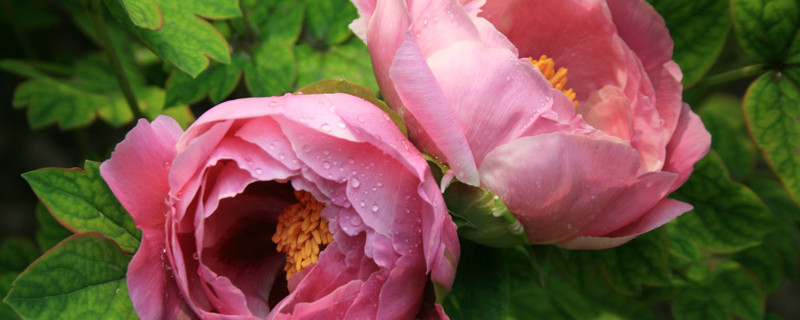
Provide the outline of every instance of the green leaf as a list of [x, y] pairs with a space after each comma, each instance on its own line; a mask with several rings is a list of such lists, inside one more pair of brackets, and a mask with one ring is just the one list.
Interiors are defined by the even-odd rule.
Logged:
[[800, 259], [800, 238], [792, 227], [783, 229], [778, 232], [774, 232], [767, 236], [763, 244], [743, 251], [737, 254], [732, 258], [757, 276], [764, 290], [774, 292], [783, 284], [786, 276], [796, 276]]
[[[0, 68], [31, 79], [18, 86], [15, 92], [13, 103], [15, 108], [27, 107], [28, 123], [35, 130], [57, 122], [60, 129], [72, 129], [88, 125], [98, 116], [114, 127], [118, 127], [133, 121], [133, 116], [114, 75], [111, 71], [106, 59], [96, 55], [89, 55], [77, 61], [72, 68], [57, 70], [59, 74], [52, 72], [56, 67], [13, 60], [0, 60]], [[136, 66], [126, 65], [126, 72], [129, 76], [141, 110], [154, 119], [163, 106], [163, 89], [151, 86], [145, 86], [139, 75], [132, 71]]]
[[792, 201], [785, 188], [775, 179], [761, 178], [749, 180], [748, 185], [765, 203], [770, 209], [780, 223], [785, 225], [800, 221], [800, 207]]
[[293, 85], [297, 76], [297, 68], [295, 64], [295, 57], [290, 47], [284, 44], [267, 42], [260, 45], [255, 51], [251, 62], [245, 64], [245, 78], [246, 84], [250, 92], [254, 96], [277, 96], [294, 90]]
[[673, 314], [677, 320], [688, 319], [729, 319], [736, 315], [745, 319], [762, 319], [766, 296], [760, 289], [756, 280], [749, 274], [743, 270], [735, 263], [728, 262], [718, 266], [716, 271], [708, 283], [694, 287], [690, 287], [683, 290], [678, 294], [673, 307]]
[[114, 242], [97, 233], [85, 233], [71, 236], [38, 259], [14, 281], [13, 286], [4, 301], [25, 319], [137, 319], [129, 297], [125, 278], [127, 265], [130, 259]]
[[305, 0], [307, 8], [307, 17], [305, 20], [305, 26], [309, 31], [315, 42], [329, 46], [335, 45], [344, 42], [352, 33], [348, 26], [354, 19], [358, 18], [358, 14], [355, 8], [351, 2], [347, 0]]
[[0, 272], [20, 272], [24, 269], [39, 256], [40, 252], [32, 242], [24, 238], [18, 237], [9, 237], [0, 242], [0, 264]]
[[461, 241], [461, 257], [458, 265], [457, 276], [451, 291], [442, 304], [446, 313], [453, 319], [479, 319], [483, 320], [500, 319], [505, 319], [509, 311], [509, 306], [511, 279], [503, 250], [479, 245], [469, 241]]
[[[19, 274], [19, 272], [0, 272], [0, 296], [5, 297], [11, 288], [13, 282]], [[0, 319], [10, 320], [21, 319], [8, 305], [4, 303], [0, 303]]]
[[293, 45], [299, 38], [302, 30], [305, 7], [302, 2], [294, 1], [281, 1], [257, 0], [250, 6], [242, 5], [253, 30], [258, 30], [258, 36], [264, 41]]
[[740, 44], [747, 54], [760, 62], [772, 65], [779, 66], [787, 62], [797, 62], [800, 54], [800, 0], [773, 0], [769, 1], [757, 0], [731, 0], [731, 8], [733, 20]]
[[668, 268], [669, 246], [669, 241], [665, 230], [659, 229], [640, 236], [626, 244], [612, 249], [593, 251], [574, 251], [562, 250], [562, 261], [554, 261], [558, 269], [572, 282], [585, 289], [590, 287], [594, 272], [599, 271], [610, 288], [627, 295], [639, 295], [643, 285], [662, 286], [669, 284]]
[[354, 37], [341, 45], [335, 46], [324, 52], [315, 51], [311, 46], [303, 44], [296, 45], [294, 49], [297, 59], [298, 68], [297, 82], [300, 86], [324, 79], [339, 78], [363, 85], [377, 92], [378, 88], [374, 75], [368, 50], [365, 45], [360, 39]]
[[674, 42], [674, 60], [680, 65], [684, 75], [682, 82], [684, 86], [689, 87], [696, 83], [711, 67], [722, 51], [730, 25], [727, 0], [703, 0], [685, 1], [663, 0], [648, 0], [665, 19], [666, 25]]
[[397, 113], [376, 97], [372, 90], [363, 86], [349, 82], [345, 80], [331, 79], [314, 82], [296, 91], [306, 94], [327, 93], [345, 93], [359, 97], [370, 102], [375, 105], [387, 114], [403, 134], [407, 136], [407, 129], [405, 124]]
[[164, 24], [163, 16], [159, 7], [155, 0], [121, 0], [123, 3], [127, 13], [134, 25], [143, 28], [153, 30], [157, 30], [162, 28]]
[[141, 233], [135, 226], [134, 222], [112, 193], [99, 173], [99, 163], [91, 161], [85, 161], [85, 171], [77, 168], [70, 169], [46, 168], [33, 171], [23, 174], [23, 178], [29, 183], [35, 193], [48, 208], [56, 219], [60, 220], [68, 229], [78, 232], [98, 231], [110, 237], [123, 249], [129, 252], [134, 252], [138, 247]]
[[120, 0], [105, 0], [106, 5], [117, 20], [135, 34], [163, 60], [172, 63], [183, 71], [194, 77], [208, 67], [209, 58], [225, 63], [230, 63], [229, 47], [224, 37], [209, 23], [200, 17], [212, 19], [224, 19], [241, 16], [237, 0], [208, 1], [156, 0], [162, 12], [164, 26], [158, 30], [149, 30], [140, 28], [133, 24]]
[[707, 156], [695, 164], [695, 170], [690, 179], [677, 191], [672, 195], [677, 199], [692, 204], [695, 209], [684, 214], [672, 222], [667, 224], [670, 236], [689, 239], [701, 248], [716, 252], [735, 252], [759, 244], [764, 236], [771, 228], [772, 218], [767, 208], [755, 193], [742, 184], [730, 180], [728, 173], [720, 157], [712, 150]]
[[38, 203], [36, 207], [36, 216], [39, 226], [36, 232], [36, 241], [42, 251], [48, 250], [69, 236], [73, 234], [72, 232], [62, 226], [58, 221], [54, 219], [50, 213], [42, 203]]
[[702, 103], [698, 112], [707, 130], [712, 134], [712, 148], [717, 151], [720, 157], [729, 169], [732, 177], [737, 180], [742, 181], [750, 175], [758, 157], [756, 148], [752, 141], [745, 125], [741, 107], [741, 100], [732, 96], [720, 94], [710, 97]]
[[747, 91], [744, 101], [744, 111], [750, 131], [756, 143], [762, 150], [767, 161], [786, 187], [796, 203], [800, 204], [800, 107], [800, 68], [791, 68], [780, 72], [770, 72], [758, 78]]

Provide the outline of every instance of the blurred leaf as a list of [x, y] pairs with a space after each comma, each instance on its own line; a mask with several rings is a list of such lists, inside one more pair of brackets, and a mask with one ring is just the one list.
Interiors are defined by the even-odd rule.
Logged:
[[[0, 272], [0, 296], [5, 297], [11, 288], [13, 282], [19, 274], [19, 272]], [[10, 306], [5, 303], [0, 303], [0, 319], [8, 320], [12, 320], [21, 319], [11, 308]]]
[[260, 45], [253, 54], [252, 60], [244, 64], [246, 85], [250, 92], [254, 96], [276, 96], [293, 91], [295, 82], [297, 75], [297, 69], [295, 61], [295, 56], [290, 47], [284, 44], [267, 42]]
[[792, 277], [797, 275], [798, 266], [800, 266], [800, 239], [794, 229], [790, 227], [772, 233], [766, 237], [763, 244], [738, 253], [732, 257], [733, 259], [755, 274], [760, 281], [764, 290], [774, 292], [784, 283], [785, 278]]
[[120, 247], [129, 252], [134, 252], [138, 247], [141, 233], [135, 226], [134, 222], [105, 183], [99, 173], [99, 163], [91, 161], [85, 161], [85, 171], [77, 168], [68, 169], [52, 168], [46, 168], [33, 171], [23, 174], [23, 178], [28, 182], [35, 193], [57, 219], [70, 229], [76, 232], [98, 231], [112, 238]]
[[458, 265], [457, 276], [451, 291], [442, 304], [447, 315], [454, 319], [478, 319], [482, 320], [501, 319], [506, 319], [509, 311], [509, 305], [511, 280], [507, 263], [503, 250], [479, 245], [467, 240], [461, 241], [461, 257]]
[[759, 244], [771, 227], [772, 218], [767, 208], [755, 193], [742, 184], [730, 180], [728, 173], [720, 157], [712, 150], [707, 156], [695, 164], [694, 172], [688, 181], [672, 195], [677, 199], [692, 204], [695, 210], [683, 214], [675, 220], [667, 224], [670, 236], [689, 240], [701, 248], [716, 252], [735, 252]]
[[[62, 69], [49, 65], [37, 64], [14, 60], [0, 60], [0, 68], [31, 79], [18, 86], [15, 92], [13, 104], [15, 108], [27, 107], [28, 122], [32, 129], [38, 129], [56, 122], [61, 130], [77, 128], [88, 125], [98, 116], [116, 128], [133, 120], [133, 116], [129, 107], [106, 60], [96, 55], [90, 55], [75, 62], [74, 68]], [[151, 86], [145, 86], [141, 77], [134, 72], [126, 70], [138, 100], [139, 108], [153, 119], [163, 107], [163, 89]], [[125, 69], [134, 69], [133, 65], [128, 65]]]
[[134, 25], [143, 28], [153, 30], [158, 30], [162, 28], [164, 24], [164, 20], [159, 7], [155, 0], [121, 0], [127, 13]]
[[231, 93], [238, 83], [241, 73], [241, 59], [234, 56], [231, 64], [226, 65], [212, 62], [208, 69], [201, 73], [194, 79], [187, 74], [180, 71], [173, 71], [170, 76], [166, 84], [166, 95], [165, 106], [171, 106], [194, 103], [208, 95], [211, 101], [216, 104], [222, 101]]
[[744, 319], [762, 319], [765, 300], [766, 296], [760, 289], [756, 280], [734, 263], [727, 263], [719, 266], [708, 283], [683, 290], [678, 294], [673, 306], [673, 314], [677, 320], [690, 319], [732, 319], [734, 314]]
[[24, 238], [18, 237], [10, 237], [3, 239], [0, 243], [0, 268], [0, 272], [20, 272], [24, 269], [39, 256], [40, 252], [32, 242]]
[[674, 41], [674, 60], [680, 65], [684, 75], [682, 82], [684, 86], [689, 87], [696, 83], [712, 66], [722, 51], [730, 25], [727, 0], [702, 0], [686, 1], [664, 0], [648, 0], [664, 18], [671, 37]]
[[733, 20], [740, 44], [747, 54], [760, 62], [778, 66], [782, 65], [787, 62], [800, 62], [800, 0], [773, 0], [769, 1], [757, 0], [731, 0], [731, 7]]
[[240, 16], [241, 12], [236, 0], [213, 1], [198, 1], [160, 0], [156, 1], [162, 12], [164, 26], [158, 30], [149, 30], [140, 28], [133, 24], [120, 0], [106, 0], [104, 1], [114, 17], [124, 26], [134, 33], [164, 61], [169, 61], [183, 71], [194, 77], [208, 67], [210, 58], [223, 63], [230, 63], [229, 47], [225, 38], [209, 23], [200, 17], [212, 19], [225, 19]]
[[385, 103], [376, 97], [373, 91], [368, 88], [345, 80], [333, 79], [328, 79], [315, 82], [307, 85], [297, 90], [297, 92], [301, 92], [306, 94], [323, 93], [345, 93], [359, 97], [370, 102], [375, 105], [387, 114], [403, 134], [407, 136], [407, 129], [405, 124], [397, 113], [386, 105]]
[[328, 46], [336, 45], [345, 41], [351, 35], [351, 31], [348, 26], [354, 19], [358, 18], [358, 14], [353, 4], [347, 0], [305, 0], [307, 8], [307, 17], [305, 20], [305, 26], [316, 41]]
[[630, 242], [618, 247], [604, 250], [593, 251], [573, 250], [575, 251], [564, 250], [563, 261], [553, 261], [561, 273], [580, 288], [589, 289], [594, 272], [599, 271], [610, 288], [627, 295], [639, 295], [643, 285], [662, 286], [669, 284], [668, 268], [669, 246], [666, 230], [659, 229], [640, 236]]
[[800, 204], [800, 106], [800, 68], [790, 68], [780, 72], [770, 72], [758, 78], [747, 91], [744, 101], [744, 111], [750, 131], [756, 143], [762, 150], [767, 161], [786, 187], [796, 203]]
[[748, 185], [765, 203], [781, 224], [788, 225], [800, 221], [800, 207], [794, 203], [784, 187], [777, 180], [765, 178], [758, 178], [749, 181]]
[[341, 45], [335, 46], [324, 52], [315, 51], [311, 46], [303, 44], [296, 45], [294, 49], [297, 59], [298, 69], [297, 84], [301, 86], [324, 79], [339, 78], [365, 86], [377, 92], [378, 86], [373, 73], [371, 62], [367, 48], [360, 39], [354, 37]]
[[293, 45], [298, 39], [302, 30], [305, 7], [303, 3], [298, 1], [282, 1], [254, 0], [252, 6], [242, 5], [250, 23], [253, 25], [250, 27], [257, 31], [258, 35], [262, 41], [269, 42], [282, 43], [288, 45]]
[[114, 242], [97, 233], [85, 233], [71, 236], [38, 259], [14, 281], [12, 288], [6, 297], [5, 302], [26, 319], [137, 319], [129, 297], [125, 278], [127, 265], [130, 259]]
[[195, 118], [187, 104], [176, 105], [167, 109], [163, 109], [163, 103], [165, 100], [165, 93], [163, 89], [155, 87], [149, 87], [140, 91], [137, 97], [142, 111], [147, 118], [151, 120], [162, 114], [167, 115], [172, 117], [184, 128], [188, 127], [195, 119]]
[[36, 232], [36, 241], [41, 251], [46, 251], [53, 247], [64, 239], [73, 234], [73, 233], [64, 227], [56, 220], [41, 202], [36, 205], [36, 216], [39, 227]]
[[757, 159], [758, 154], [745, 125], [741, 107], [741, 101], [733, 96], [718, 94], [710, 97], [701, 104], [698, 112], [707, 130], [712, 134], [712, 148], [716, 150], [730, 171], [732, 178], [741, 181], [750, 175]]

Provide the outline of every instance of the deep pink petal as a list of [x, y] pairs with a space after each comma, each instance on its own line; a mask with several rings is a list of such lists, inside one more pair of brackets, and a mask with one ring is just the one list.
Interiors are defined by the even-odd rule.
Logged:
[[162, 227], [164, 222], [164, 214], [168, 211], [165, 201], [169, 191], [167, 176], [176, 154], [175, 146], [182, 129], [173, 119], [165, 116], [160, 116], [150, 124], [144, 119], [138, 121], [138, 125], [127, 134], [125, 140], [118, 144], [110, 159], [102, 163], [100, 167], [101, 175], [124, 207], [132, 216], [138, 227]]
[[191, 318], [193, 313], [181, 296], [171, 273], [165, 254], [164, 233], [163, 229], [144, 227], [141, 244], [128, 266], [127, 273], [128, 290], [135, 310], [140, 318], [147, 319], [182, 319]]

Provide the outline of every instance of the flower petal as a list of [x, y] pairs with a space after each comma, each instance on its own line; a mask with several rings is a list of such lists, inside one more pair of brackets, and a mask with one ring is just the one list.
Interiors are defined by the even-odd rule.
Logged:
[[698, 115], [693, 112], [688, 105], [684, 103], [676, 129], [667, 147], [667, 156], [664, 169], [662, 170], [676, 173], [680, 176], [674, 183], [671, 191], [673, 191], [682, 185], [689, 177], [693, 170], [694, 164], [705, 156], [709, 152], [711, 141], [711, 135], [705, 128]]
[[110, 158], [102, 163], [100, 167], [101, 175], [125, 209], [130, 213], [138, 227], [163, 227], [164, 217], [168, 209], [165, 203], [169, 190], [167, 176], [176, 153], [175, 146], [179, 135], [183, 132], [179, 125], [171, 118], [164, 116], [160, 116], [150, 124], [144, 119], [139, 120], [135, 128], [130, 131], [122, 142], [118, 144]]

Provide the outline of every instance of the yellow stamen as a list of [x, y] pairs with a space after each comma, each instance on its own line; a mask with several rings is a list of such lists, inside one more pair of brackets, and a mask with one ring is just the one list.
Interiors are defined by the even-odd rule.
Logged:
[[541, 72], [550, 82], [553, 87], [563, 92], [573, 103], [577, 107], [578, 103], [575, 99], [576, 95], [572, 88], [564, 90], [564, 88], [567, 82], [567, 69], [562, 67], [555, 71], [555, 65], [552, 59], [547, 57], [546, 55], [542, 55], [538, 60], [528, 58], [532, 64], [538, 68]]
[[303, 191], [295, 191], [295, 196], [299, 202], [289, 206], [279, 215], [277, 229], [271, 240], [276, 244], [277, 251], [286, 253], [286, 264], [284, 268], [287, 280], [295, 273], [318, 261], [318, 255], [322, 247], [332, 242], [333, 237], [329, 230], [327, 221], [322, 218], [320, 214], [325, 204], [317, 201], [310, 193]]

